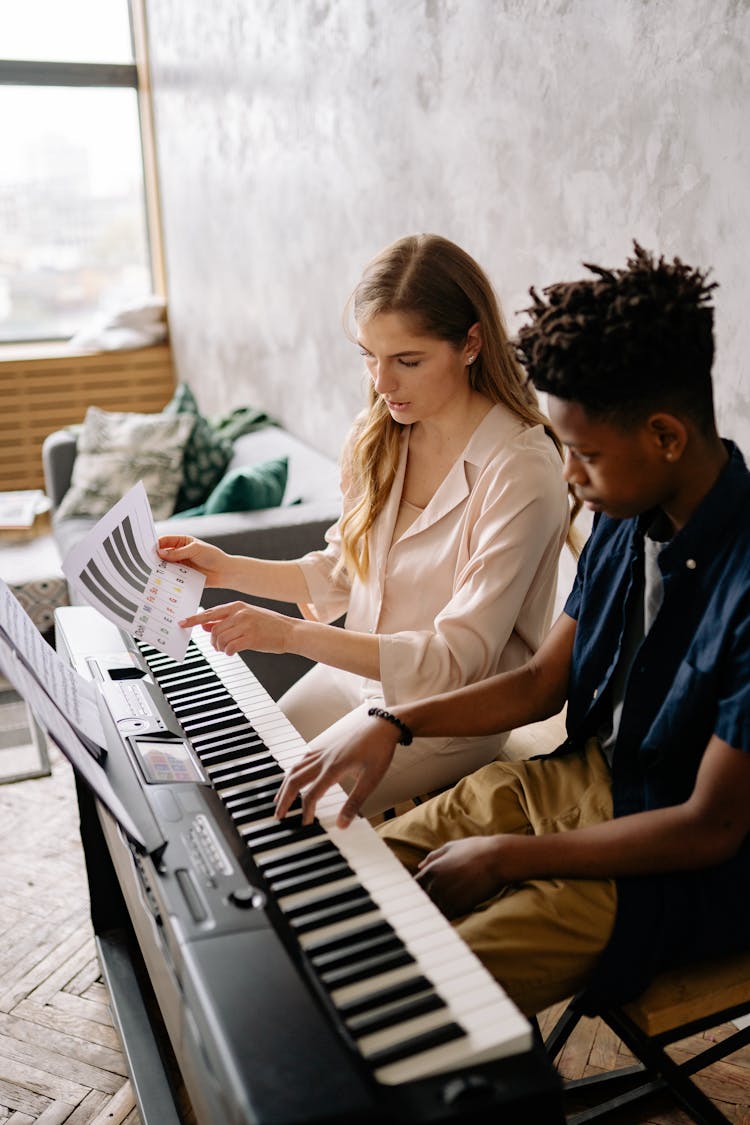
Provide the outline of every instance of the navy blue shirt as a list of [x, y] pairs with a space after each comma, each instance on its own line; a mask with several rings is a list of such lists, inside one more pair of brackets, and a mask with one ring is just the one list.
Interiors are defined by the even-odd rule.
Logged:
[[[738, 449], [727, 441], [731, 459], [688, 522], [661, 551], [658, 560], [663, 579], [663, 604], [632, 662], [612, 765], [614, 816], [677, 804], [690, 797], [703, 753], [713, 734], [740, 750], [750, 753], [750, 474]], [[750, 836], [736, 856], [726, 863], [701, 871], [619, 879], [616, 926], [591, 986], [601, 994], [624, 1000], [642, 990], [652, 975], [663, 967], [709, 954], [750, 947]], [[580, 748], [612, 715], [611, 681], [619, 656], [632, 596], [640, 597], [645, 532], [655, 517], [654, 511], [624, 521], [598, 515], [580, 561], [575, 584], [564, 609], [577, 623], [568, 696], [567, 741], [557, 752]]]

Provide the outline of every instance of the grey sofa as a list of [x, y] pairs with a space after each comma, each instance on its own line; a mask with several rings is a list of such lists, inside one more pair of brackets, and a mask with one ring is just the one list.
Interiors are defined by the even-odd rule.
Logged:
[[[288, 456], [288, 480], [282, 507], [257, 511], [206, 515], [186, 520], [176, 518], [157, 523], [158, 534], [191, 534], [212, 543], [233, 554], [243, 554], [272, 559], [293, 559], [324, 545], [324, 532], [338, 517], [340, 509], [339, 475], [335, 461], [316, 451], [280, 427], [269, 426], [237, 438], [228, 470], [243, 465], [257, 464], [275, 457]], [[90, 529], [96, 521], [72, 518], [60, 520], [54, 514], [69, 487], [76, 454], [76, 437], [67, 430], [59, 430], [46, 437], [42, 453], [46, 491], [52, 502], [54, 536], [62, 558]], [[299, 656], [249, 652], [242, 655], [245, 661], [273, 697], [278, 698], [311, 664]], [[205, 590], [202, 603], [210, 606], [241, 597], [235, 591]], [[296, 608], [257, 600], [258, 604], [296, 614]]]

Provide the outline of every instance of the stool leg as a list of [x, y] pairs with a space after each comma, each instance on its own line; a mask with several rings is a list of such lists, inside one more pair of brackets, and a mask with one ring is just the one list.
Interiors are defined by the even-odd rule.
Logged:
[[730, 1125], [729, 1120], [691, 1080], [684, 1072], [680, 1065], [674, 1062], [662, 1048], [642, 1034], [639, 1028], [619, 1009], [602, 1012], [602, 1017], [625, 1044], [644, 1064], [650, 1072], [663, 1078], [673, 1096], [698, 1125]]
[[551, 1061], [555, 1059], [562, 1049], [581, 1018], [581, 1014], [577, 1007], [577, 997], [574, 997], [567, 1006], [544, 1041], [544, 1047]]

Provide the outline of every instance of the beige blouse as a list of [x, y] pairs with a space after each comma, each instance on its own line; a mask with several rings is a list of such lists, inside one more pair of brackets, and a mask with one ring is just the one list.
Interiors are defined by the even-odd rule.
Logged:
[[[397, 472], [388, 501], [370, 531], [370, 573], [365, 581], [332, 575], [341, 552], [338, 522], [327, 531], [327, 549], [306, 555], [300, 562], [310, 593], [310, 604], [301, 608], [306, 617], [330, 623], [346, 612], [345, 628], [379, 635], [380, 681], [362, 680], [363, 699], [376, 695], [392, 705], [452, 689], [521, 665], [539, 646], [550, 625], [556, 586], [558, 558], [568, 529], [568, 502], [559, 453], [541, 426], [526, 427], [505, 406], [497, 404], [485, 416], [431, 500], [396, 540], [393, 534], [401, 503], [410, 429], [404, 428]], [[354, 500], [343, 485], [344, 509]]]

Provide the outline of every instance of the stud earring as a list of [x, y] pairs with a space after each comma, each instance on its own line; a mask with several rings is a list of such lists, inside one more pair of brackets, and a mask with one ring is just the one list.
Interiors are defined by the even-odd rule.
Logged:
[[471, 365], [476, 357], [474, 355], [470, 355], [472, 356], [467, 357], [467, 365]]

